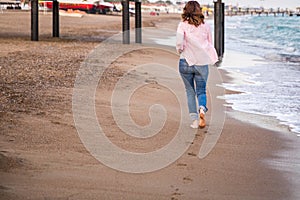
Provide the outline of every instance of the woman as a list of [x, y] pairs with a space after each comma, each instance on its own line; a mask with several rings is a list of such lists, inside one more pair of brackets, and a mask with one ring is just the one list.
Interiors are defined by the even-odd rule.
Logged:
[[[207, 111], [206, 85], [209, 71], [208, 66], [210, 64], [214, 64], [217, 62], [218, 58], [217, 54], [212, 44], [212, 38], [210, 28], [204, 21], [204, 16], [202, 13], [200, 5], [197, 1], [189, 1], [183, 9], [182, 20], [178, 25], [176, 47], [178, 53], [180, 53], [179, 70], [181, 76], [185, 86], [187, 97], [189, 113], [192, 120], [191, 128], [203, 128], [206, 126], [205, 119], [205, 114]], [[198, 110], [195, 96], [197, 97], [198, 105]]]

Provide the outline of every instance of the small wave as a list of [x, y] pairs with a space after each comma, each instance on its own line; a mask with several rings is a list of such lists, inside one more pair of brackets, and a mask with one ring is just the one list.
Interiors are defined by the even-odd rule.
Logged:
[[292, 62], [296, 62], [299, 63], [300, 61], [300, 55], [296, 55], [286, 54], [278, 54], [282, 57], [282, 61]]
[[274, 53], [268, 53], [270, 54], [266, 54], [264, 57], [269, 60], [273, 61], [282, 62], [287, 62], [300, 63], [300, 55], [287, 54], [283, 53], [278, 54]]
[[286, 49], [285, 47], [285, 51], [291, 53], [296, 51], [296, 48], [292, 47], [287, 47]]

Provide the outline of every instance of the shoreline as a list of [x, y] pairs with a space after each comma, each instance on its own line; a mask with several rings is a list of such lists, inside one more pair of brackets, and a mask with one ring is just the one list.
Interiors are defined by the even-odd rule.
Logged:
[[[288, 125], [282, 123], [285, 123], [275, 117], [262, 114], [251, 113], [242, 111], [232, 108], [233, 104], [225, 104], [227, 108], [227, 115], [231, 118], [246, 124], [250, 126], [254, 126], [260, 129], [264, 129], [273, 132], [273, 137], [278, 137], [284, 142], [282, 143], [284, 147], [279, 150], [275, 150], [269, 158], [265, 158], [261, 161], [263, 163], [272, 169], [278, 170], [278, 172], [282, 173], [287, 180], [294, 185], [300, 185], [300, 172], [300, 166], [298, 152], [300, 152], [299, 143], [299, 135], [297, 132], [293, 132]], [[243, 81], [243, 77], [237, 75], [231, 71], [226, 69], [226, 66], [243, 66], [246, 62], [248, 67], [267, 62], [266, 60], [258, 56], [232, 50], [226, 50], [224, 58], [219, 68], [221, 69], [223, 78], [224, 78], [224, 83], [234, 83], [238, 84]], [[299, 199], [300, 193], [296, 189], [296, 187], [294, 187], [293, 193], [295, 197], [291, 199]], [[234, 90], [233, 92], [229, 92], [229, 94], [242, 93], [242, 92]], [[288, 173], [292, 173], [294, 177], [292, 178]], [[222, 87], [227, 91], [226, 85]], [[232, 58], [240, 58], [234, 60]], [[224, 99], [226, 102], [226, 97]]]
[[[1, 130], [0, 139], [0, 193], [3, 199], [43, 199], [47, 198], [86, 199], [117, 199], [121, 197], [125, 199], [247, 199], [298, 199], [300, 195], [297, 189], [299, 185], [297, 171], [293, 168], [298, 166], [299, 159], [295, 151], [299, 148], [292, 137], [246, 123], [227, 116], [221, 136], [217, 144], [207, 157], [200, 159], [196, 156], [205, 137], [206, 129], [197, 131], [195, 139], [188, 150], [178, 160], [167, 167], [155, 172], [140, 174], [123, 173], [106, 167], [89, 154], [79, 138], [74, 124], [71, 106], [74, 80], [81, 63], [99, 43], [97, 40], [87, 41], [81, 34], [86, 34], [84, 29], [90, 26], [71, 18], [72, 25], [79, 26], [73, 29], [65, 28], [63, 32], [73, 35], [80, 35], [77, 40], [65, 43], [64, 39], [36, 42], [17, 40], [12, 44], [8, 43], [15, 37], [2, 38], [3, 32], [0, 39], [7, 42], [0, 49], [1, 78], [0, 83], [5, 92], [1, 99], [0, 126]], [[157, 100], [166, 105], [171, 114], [162, 133], [152, 138], [150, 143], [130, 138], [117, 128], [111, 115], [109, 98], [112, 85], [106, 84], [106, 88], [98, 88], [97, 109], [99, 120], [110, 133], [108, 137], [121, 146], [133, 150], [147, 150], [160, 147], [170, 141], [179, 122], [176, 101], [170, 101], [173, 96], [153, 82], [146, 90], [137, 91], [136, 96], [133, 96], [133, 110], [132, 117], [141, 125], [149, 123], [147, 107]], [[120, 56], [111, 66], [103, 80], [107, 83], [114, 83], [123, 75], [123, 71], [146, 62], [158, 62], [172, 66], [176, 69], [177, 57], [162, 50], [147, 49]], [[108, 17], [87, 17], [87, 24], [98, 23], [100, 29], [106, 29], [106, 24], [99, 25]], [[92, 34], [99, 33], [91, 31], [87, 34]], [[227, 112], [232, 110], [226, 107]]]
[[[254, 55], [246, 53], [234, 51], [235, 50], [226, 50], [224, 57], [224, 59], [220, 65], [219, 69], [223, 70], [225, 74], [225, 81], [223, 87], [227, 90], [233, 90], [233, 92], [229, 92], [229, 94], [244, 93], [241, 91], [235, 90], [225, 85], [228, 83], [233, 84], [239, 84], [245, 82], [247, 78], [247, 75], [241, 74], [225, 67], [230, 67], [232, 68], [237, 67], [241, 67], [247, 63], [247, 67], [249, 67], [261, 64], [265, 64], [268, 62], [264, 58]], [[267, 114], [253, 113], [249, 112], [240, 110], [233, 108], [235, 104], [229, 104], [225, 106], [231, 107], [234, 111], [235, 110], [237, 114], [232, 115], [237, 119], [246, 122], [253, 123], [248, 119], [250, 118], [256, 122], [252, 122], [260, 127], [269, 129], [277, 132], [281, 132], [293, 134], [300, 137], [300, 134], [295, 131], [292, 131], [290, 125], [286, 124], [287, 122], [282, 121], [274, 116], [266, 115]], [[240, 59], [233, 59], [238, 58]], [[226, 97], [225, 98], [226, 101]]]

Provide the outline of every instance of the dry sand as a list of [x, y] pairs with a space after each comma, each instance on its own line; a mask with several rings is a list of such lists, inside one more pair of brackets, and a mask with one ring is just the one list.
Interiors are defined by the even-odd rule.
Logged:
[[[277, 153], [295, 148], [294, 136], [285, 136], [279, 133], [244, 123], [227, 116], [222, 134], [217, 144], [207, 157], [200, 159], [196, 156], [205, 137], [207, 129], [198, 130], [194, 141], [186, 152], [175, 162], [169, 166], [151, 173], [133, 174], [116, 171], [102, 164], [89, 154], [80, 140], [74, 124], [72, 112], [72, 94], [76, 73], [87, 55], [107, 36], [120, 32], [121, 26], [121, 16], [86, 15], [82, 18], [61, 17], [61, 38], [51, 39], [51, 14], [40, 15], [40, 42], [30, 42], [30, 12], [5, 12], [0, 14], [0, 86], [1, 90], [0, 103], [0, 199], [7, 199], [205, 199], [296, 199], [300, 195], [295, 193], [295, 187], [292, 177], [297, 178], [292, 171], [280, 171], [276, 165], [266, 165], [265, 160], [280, 160]], [[107, 136], [121, 147], [132, 151], [143, 152], [159, 148], [172, 139], [180, 121], [178, 103], [167, 89], [153, 82], [134, 94], [131, 101], [132, 117], [141, 126], [149, 123], [148, 108], [154, 101], [166, 106], [168, 117], [166, 125], [159, 134], [147, 141], [130, 137], [119, 130], [113, 120], [110, 105], [110, 98], [114, 84], [127, 70], [144, 62], [154, 61], [176, 67], [178, 56], [163, 50], [150, 49], [134, 51], [119, 58], [106, 70], [101, 87], [97, 87], [96, 106], [99, 124], [112, 135]], [[154, 25], [155, 23], [176, 20], [177, 16], [165, 16], [153, 17], [145, 16], [144, 25]], [[298, 160], [291, 159], [286, 162], [297, 164]], [[224, 74], [224, 80], [231, 80]]]

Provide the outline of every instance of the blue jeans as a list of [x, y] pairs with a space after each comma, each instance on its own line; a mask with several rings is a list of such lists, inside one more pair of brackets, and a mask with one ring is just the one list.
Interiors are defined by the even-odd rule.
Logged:
[[185, 59], [180, 59], [179, 62], [179, 71], [185, 86], [187, 97], [188, 107], [191, 119], [194, 120], [198, 119], [198, 111], [197, 107], [196, 98], [197, 97], [199, 109], [202, 108], [205, 113], [208, 110], [206, 106], [207, 102], [206, 91], [206, 85], [208, 77], [209, 69], [208, 70], [208, 65], [198, 66], [197, 65], [189, 66]]

